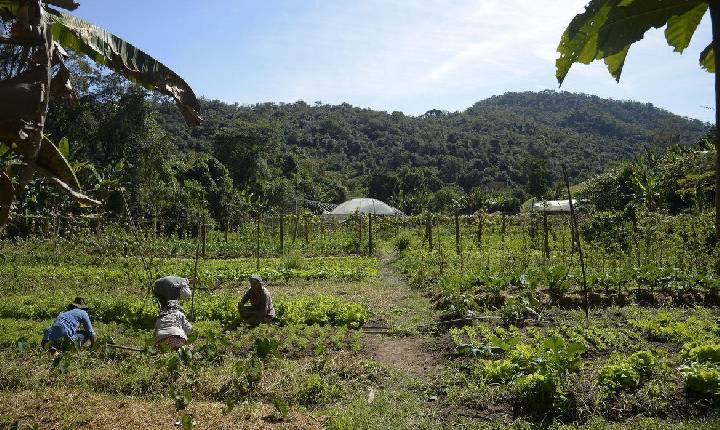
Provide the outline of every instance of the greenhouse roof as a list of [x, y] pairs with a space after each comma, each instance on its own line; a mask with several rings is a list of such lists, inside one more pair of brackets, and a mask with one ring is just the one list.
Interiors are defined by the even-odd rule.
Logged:
[[[532, 212], [557, 213], [570, 213], [570, 207], [569, 200], [547, 200], [543, 201], [533, 202], [531, 209]], [[579, 202], [573, 198], [572, 204], [576, 207]]]
[[379, 200], [370, 198], [357, 198], [344, 202], [331, 211], [325, 213], [325, 215], [332, 216], [345, 216], [357, 213], [362, 213], [378, 215], [405, 216], [400, 210], [399, 210]]

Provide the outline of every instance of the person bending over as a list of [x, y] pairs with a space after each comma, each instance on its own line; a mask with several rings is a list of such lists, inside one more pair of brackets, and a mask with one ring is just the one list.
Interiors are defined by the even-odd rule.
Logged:
[[181, 308], [178, 300], [169, 300], [164, 302], [155, 325], [155, 339], [157, 347], [165, 346], [172, 350], [176, 350], [185, 345], [188, 339], [188, 335], [192, 332], [192, 326], [186, 317]]
[[[253, 275], [249, 277], [250, 287], [238, 305], [239, 312], [243, 320], [250, 325], [257, 325], [263, 322], [269, 322], [275, 318], [275, 312], [270, 294], [268, 290], [264, 285], [262, 277], [258, 275]], [[250, 305], [246, 305], [249, 301]]]
[[[43, 347], [49, 343], [51, 349], [58, 350], [65, 350], [69, 345], [74, 344], [81, 345], [90, 340], [90, 346], [94, 345], [96, 337], [96, 333], [93, 329], [87, 309], [87, 305], [82, 297], [76, 297], [74, 301], [68, 305], [67, 310], [60, 313], [52, 324], [44, 330], [43, 337], [41, 343]], [[79, 329], [82, 324], [83, 329]]]

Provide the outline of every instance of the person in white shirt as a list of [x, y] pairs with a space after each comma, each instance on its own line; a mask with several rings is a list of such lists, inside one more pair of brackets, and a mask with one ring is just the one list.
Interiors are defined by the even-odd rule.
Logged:
[[180, 306], [180, 300], [189, 298], [193, 295], [189, 285], [195, 285], [196, 279], [188, 280], [188, 279], [175, 276], [167, 276], [157, 279], [152, 290], [160, 305], [161, 309], [155, 325], [155, 340], [157, 348], [165, 345], [175, 351], [187, 343], [188, 337], [192, 330], [192, 326]]
[[189, 336], [192, 331], [192, 326], [180, 307], [179, 301], [175, 300], [168, 300], [162, 309], [156, 321], [155, 328], [155, 342], [157, 347], [167, 346], [170, 350], [176, 350], [186, 344]]

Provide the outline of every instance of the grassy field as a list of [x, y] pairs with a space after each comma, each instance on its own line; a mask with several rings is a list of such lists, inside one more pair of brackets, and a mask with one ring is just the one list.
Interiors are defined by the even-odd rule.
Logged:
[[[150, 279], [161, 274], [193, 275], [195, 240], [176, 238], [167, 241], [183, 252], [166, 252], [159, 237], [139, 247], [109, 227], [105, 234], [76, 232], [66, 238], [1, 241], [0, 293], [0, 428], [138, 428], [169, 428], [175, 424], [196, 428], [560, 428], [687, 429], [720, 427], [717, 415], [720, 396], [720, 334], [716, 280], [711, 270], [716, 255], [703, 249], [704, 225], [685, 218], [642, 219], [634, 226], [618, 226], [629, 231], [625, 247], [615, 247], [612, 228], [583, 237], [589, 284], [589, 317], [585, 319], [582, 278], [566, 225], [559, 219], [552, 220], [546, 257], [537, 221], [524, 217], [462, 218], [457, 242], [452, 218], [435, 218], [431, 245], [424, 220], [377, 221], [374, 256], [360, 256], [336, 246], [325, 256], [312, 245], [289, 250], [283, 257], [267, 251], [259, 259], [233, 251], [218, 231], [197, 268], [207, 290], [196, 291], [193, 348], [177, 353], [162, 353], [151, 348], [155, 306], [146, 294]], [[76, 294], [87, 298], [99, 337], [96, 348], [53, 357], [37, 346], [43, 329]], [[256, 271], [267, 277], [279, 317], [275, 324], [251, 328], [241, 324], [234, 309], [246, 285], [245, 276]], [[591, 232], [600, 219], [584, 219], [582, 233]], [[262, 249], [273, 249], [274, 236], [265, 236]], [[127, 252], [102, 247], [129, 242]], [[134, 347], [140, 351], [117, 350], [116, 344]], [[347, 242], [352, 228], [339, 229]], [[367, 238], [355, 245], [367, 250]]]

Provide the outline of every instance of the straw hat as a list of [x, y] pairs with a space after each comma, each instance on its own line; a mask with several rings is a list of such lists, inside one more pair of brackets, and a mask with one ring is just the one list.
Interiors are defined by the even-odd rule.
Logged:
[[87, 309], [87, 306], [84, 299], [81, 297], [76, 297], [72, 303], [69, 305], [79, 309]]

